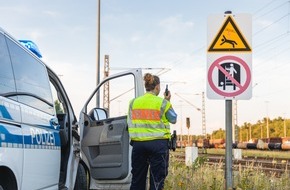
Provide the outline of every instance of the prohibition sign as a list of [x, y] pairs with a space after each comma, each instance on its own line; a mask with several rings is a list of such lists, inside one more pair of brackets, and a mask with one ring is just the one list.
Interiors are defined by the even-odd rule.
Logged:
[[[223, 56], [214, 61], [209, 68], [208, 75], [208, 81], [211, 88], [218, 94], [225, 97], [232, 97], [237, 96], [243, 93], [248, 87], [250, 83], [251, 79], [251, 74], [249, 66], [247, 65], [245, 61], [244, 62], [241, 58], [234, 56]], [[220, 64], [222, 62], [226, 60], [233, 60], [242, 65], [244, 68], [246, 72], [246, 80], [244, 84], [241, 84], [228, 73]], [[217, 67], [229, 80], [230, 78], [231, 82], [235, 84], [235, 85], [240, 89], [234, 92], [226, 92], [219, 89], [214, 83], [212, 77], [213, 79], [213, 70]]]

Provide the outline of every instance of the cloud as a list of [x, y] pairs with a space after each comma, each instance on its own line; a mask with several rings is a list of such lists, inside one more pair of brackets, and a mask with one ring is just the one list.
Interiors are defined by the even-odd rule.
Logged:
[[60, 16], [60, 14], [58, 12], [54, 11], [45, 10], [44, 12], [43, 10], [43, 14], [48, 16], [51, 17], [56, 18]]
[[190, 21], [183, 21], [183, 17], [181, 15], [177, 15], [175, 16], [171, 16], [167, 18], [162, 20], [159, 22], [159, 26], [164, 29], [165, 32], [170, 33], [183, 33], [189, 30], [191, 30], [193, 29], [194, 23]]

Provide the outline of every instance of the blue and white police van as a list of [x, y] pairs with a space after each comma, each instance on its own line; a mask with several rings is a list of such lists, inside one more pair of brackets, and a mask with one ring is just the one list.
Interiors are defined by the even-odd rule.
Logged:
[[41, 55], [35, 44], [29, 41], [17, 41], [1, 28], [0, 31], [0, 127], [0, 190], [15, 190], [20, 189], [24, 190], [41, 189], [82, 189], [80, 182], [82, 178], [78, 178], [78, 182], [75, 187], [75, 182], [80, 158], [79, 137], [77, 130], [77, 121], [71, 105], [66, 93], [57, 75], [40, 60]]
[[40, 59], [41, 55], [37, 47], [33, 42], [25, 40], [21, 41], [16, 40], [0, 27], [0, 152], [0, 190], [28, 190], [41, 189], [45, 190], [66, 189], [129, 189], [131, 178], [130, 172], [131, 168], [131, 150], [126, 119], [128, 102], [133, 98], [144, 94], [144, 90], [141, 69], [134, 69], [109, 76], [103, 80], [85, 103], [77, 121], [70, 101], [58, 76]]

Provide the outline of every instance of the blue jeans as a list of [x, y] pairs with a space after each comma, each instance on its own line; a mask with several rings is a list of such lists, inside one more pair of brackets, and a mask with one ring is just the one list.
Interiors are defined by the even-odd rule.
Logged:
[[150, 165], [150, 190], [162, 190], [164, 185], [164, 181], [168, 173], [169, 152], [168, 145], [168, 140], [153, 140], [151, 141], [136, 141], [132, 142], [133, 149], [132, 152], [132, 171], [131, 169], [132, 176], [132, 180], [130, 190], [145, 190], [146, 186], [146, 181], [148, 169]]

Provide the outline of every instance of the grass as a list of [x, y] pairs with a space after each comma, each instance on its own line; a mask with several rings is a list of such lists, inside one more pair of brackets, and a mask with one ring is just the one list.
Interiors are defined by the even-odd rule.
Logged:
[[[180, 161], [171, 153], [170, 160], [169, 173], [166, 179], [165, 183], [164, 190], [225, 190], [225, 181], [224, 176], [225, 176], [223, 163], [217, 163], [213, 165], [209, 165], [204, 162], [208, 159], [205, 157], [198, 157], [195, 161], [191, 166], [186, 166], [185, 163]], [[289, 171], [285, 171], [283, 175], [278, 178], [275, 172], [268, 174], [264, 173], [262, 170], [253, 168], [250, 165], [247, 169], [239, 168], [238, 171], [233, 171], [233, 185], [236, 190], [290, 190]], [[255, 152], [247, 152], [248, 156], [256, 153]], [[264, 152], [263, 156], [270, 156]], [[278, 157], [278, 152], [273, 155]], [[243, 154], [244, 157], [244, 151]]]

